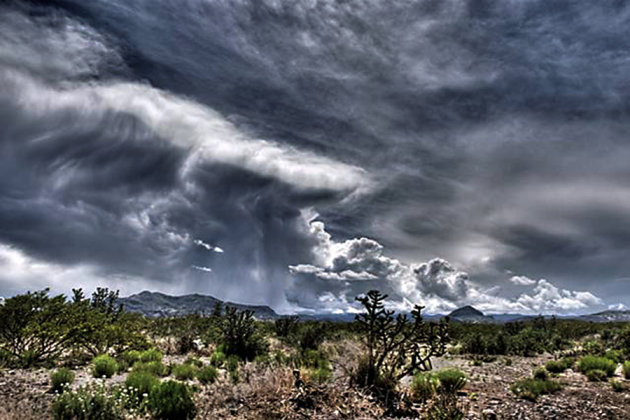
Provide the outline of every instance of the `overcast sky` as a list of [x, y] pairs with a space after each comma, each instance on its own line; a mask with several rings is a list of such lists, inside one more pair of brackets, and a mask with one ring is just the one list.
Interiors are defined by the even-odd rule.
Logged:
[[406, 309], [419, 302], [431, 312], [444, 312], [469, 303], [486, 312], [577, 313], [630, 306], [630, 23], [630, 5], [623, 1], [473, 0], [357, 1], [199, 0], [4, 1], [0, 6], [0, 296], [49, 287], [56, 292], [107, 285], [126, 295], [149, 289], [175, 294], [196, 292], [245, 303], [267, 304], [279, 311], [354, 311], [354, 297], [374, 287], [387, 292], [394, 308]]

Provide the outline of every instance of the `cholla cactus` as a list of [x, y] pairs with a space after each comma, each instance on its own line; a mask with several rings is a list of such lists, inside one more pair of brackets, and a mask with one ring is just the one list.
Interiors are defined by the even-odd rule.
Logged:
[[402, 314], [394, 316], [394, 311], [386, 310], [383, 303], [387, 296], [376, 290], [371, 290], [365, 296], [355, 298], [365, 307], [365, 312], [355, 317], [363, 333], [363, 340], [367, 350], [365, 360], [364, 373], [360, 379], [360, 385], [367, 386], [373, 386], [380, 380], [398, 380], [405, 376], [421, 371], [432, 370], [431, 357], [438, 357], [444, 354], [448, 340], [447, 319], [438, 323], [424, 323], [421, 314], [422, 306], [416, 305], [411, 313], [411, 318]]

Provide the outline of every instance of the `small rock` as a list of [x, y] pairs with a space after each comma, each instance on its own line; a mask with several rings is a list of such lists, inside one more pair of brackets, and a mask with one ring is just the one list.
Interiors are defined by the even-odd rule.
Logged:
[[482, 411], [482, 418], [485, 420], [497, 420], [497, 415], [493, 410], [489, 409], [486, 409]]

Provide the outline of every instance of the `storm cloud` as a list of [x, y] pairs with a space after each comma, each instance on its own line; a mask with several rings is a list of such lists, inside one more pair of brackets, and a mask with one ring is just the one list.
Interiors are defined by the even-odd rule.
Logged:
[[630, 9], [624, 2], [448, 0], [407, 2], [318, 0], [292, 3], [267, 0], [171, 0], [15, 1], [0, 5], [0, 295], [8, 295], [48, 285], [61, 292], [78, 286], [111, 285], [126, 294], [148, 289], [172, 293], [201, 292], [236, 301], [268, 304], [281, 311], [353, 311], [355, 296], [375, 287], [390, 294], [397, 309], [420, 302], [433, 311], [445, 311], [467, 303], [491, 312], [583, 312], [630, 302], [630, 185], [630, 77], [630, 39], [625, 36]]

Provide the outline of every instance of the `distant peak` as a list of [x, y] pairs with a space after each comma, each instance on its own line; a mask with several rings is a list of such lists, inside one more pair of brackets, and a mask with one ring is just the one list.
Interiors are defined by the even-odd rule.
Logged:
[[484, 314], [480, 311], [469, 305], [460, 308], [453, 311], [448, 315], [451, 317], [474, 316], [484, 316]]

